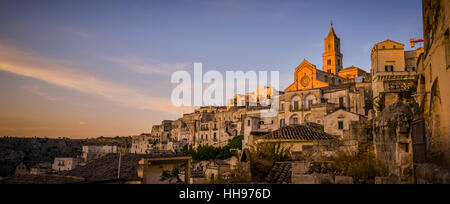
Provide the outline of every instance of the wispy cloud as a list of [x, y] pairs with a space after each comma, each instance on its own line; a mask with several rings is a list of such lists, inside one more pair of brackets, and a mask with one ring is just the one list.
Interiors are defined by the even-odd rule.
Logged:
[[124, 58], [118, 57], [101, 57], [105, 60], [116, 64], [120, 66], [130, 70], [134, 72], [145, 74], [153, 74], [158, 75], [169, 76], [178, 70], [183, 70], [187, 69], [188, 65], [186, 64], [172, 64], [152, 59], [145, 59], [141, 57], [122, 57]]
[[72, 26], [61, 25], [63, 26], [59, 26], [59, 30], [61, 30], [63, 32], [68, 34], [77, 36], [83, 38], [92, 38], [93, 36], [92, 34], [86, 31], [79, 28], [71, 27]]
[[47, 92], [42, 89], [41, 87], [34, 85], [28, 85], [20, 87], [27, 92], [37, 96], [39, 96], [46, 99], [50, 101], [55, 101], [59, 99], [58, 97], [53, 96]]
[[144, 110], [150, 110], [164, 112], [174, 114], [179, 114], [193, 109], [190, 107], [174, 107], [171, 103], [169, 99], [151, 96], [145, 94], [135, 89], [127, 87], [105, 80], [99, 78], [74, 67], [73, 63], [57, 60], [43, 58], [38, 56], [34, 52], [9, 45], [0, 42], [0, 70], [32, 78], [38, 79], [57, 86], [84, 93], [101, 97], [108, 100], [128, 106]]

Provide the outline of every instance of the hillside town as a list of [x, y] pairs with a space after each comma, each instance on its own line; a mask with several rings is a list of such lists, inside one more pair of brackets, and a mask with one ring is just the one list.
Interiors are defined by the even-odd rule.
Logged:
[[[423, 39], [410, 39], [411, 44], [406, 45], [395, 41], [401, 39], [387, 39], [372, 45], [370, 54], [371, 68], [354, 66], [344, 67], [345, 53], [341, 53], [341, 43], [338, 26], [331, 25], [328, 33], [321, 34], [324, 39], [323, 63], [321, 67], [305, 60], [292, 69], [292, 84], [283, 90], [276, 90], [271, 87], [260, 87], [250, 93], [235, 96], [226, 106], [216, 106], [200, 107], [193, 112], [184, 114], [178, 120], [165, 120], [151, 127], [151, 132], [132, 137], [130, 145], [83, 145], [78, 156], [70, 157], [55, 157], [52, 163], [37, 164], [31, 167], [22, 162], [15, 169], [15, 175], [0, 179], [0, 183], [86, 183], [119, 184], [174, 184], [178, 183], [197, 184], [231, 183], [301, 184], [450, 184], [450, 105], [450, 90], [445, 88], [450, 87], [450, 0], [423, 0]], [[269, 110], [274, 99], [278, 101], [279, 107], [278, 113], [272, 117], [262, 117], [262, 112]]]

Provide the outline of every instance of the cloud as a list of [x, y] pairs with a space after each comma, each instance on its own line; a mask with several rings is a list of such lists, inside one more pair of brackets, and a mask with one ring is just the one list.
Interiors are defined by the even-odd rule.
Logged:
[[83, 38], [92, 38], [93, 36], [92, 34], [85, 31], [81, 29], [64, 25], [63, 25], [59, 27], [59, 28], [62, 32], [67, 33], [71, 35], [74, 35]]
[[73, 67], [73, 63], [59, 60], [48, 59], [40, 57], [33, 52], [13, 46], [4, 44], [0, 42], [0, 70], [31, 78], [38, 79], [57, 86], [87, 94], [98, 96], [111, 101], [127, 106], [145, 110], [150, 110], [164, 112], [174, 114], [179, 114], [187, 111], [191, 111], [193, 107], [174, 107], [169, 99], [150, 96], [143, 93], [137, 90], [114, 83], [97, 77]]
[[186, 70], [188, 66], [187, 64], [171, 64], [152, 59], [144, 59], [140, 57], [128, 57], [124, 58], [116, 57], [115, 58], [109, 57], [101, 57], [105, 60], [111, 62], [128, 69], [134, 72], [145, 74], [152, 74], [166, 76], [171, 76], [175, 71], [180, 70]]
[[80, 124], [78, 125], [83, 126], [87, 124], [87, 123], [82, 121], [78, 123]]
[[22, 86], [21, 88], [27, 92], [28, 92], [34, 95], [42, 97], [50, 101], [55, 101], [59, 99], [58, 97], [53, 96], [45, 91], [40, 87], [35, 85], [31, 85], [33, 86]]

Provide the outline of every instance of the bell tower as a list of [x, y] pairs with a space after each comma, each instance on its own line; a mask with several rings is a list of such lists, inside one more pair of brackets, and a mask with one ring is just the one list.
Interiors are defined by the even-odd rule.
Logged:
[[325, 51], [323, 54], [323, 71], [337, 75], [338, 72], [343, 69], [343, 62], [342, 64], [343, 55], [340, 50], [340, 40], [337, 36], [335, 32], [334, 33], [333, 23], [331, 23], [331, 26], [330, 31], [328, 35], [325, 39], [324, 42], [325, 47]]

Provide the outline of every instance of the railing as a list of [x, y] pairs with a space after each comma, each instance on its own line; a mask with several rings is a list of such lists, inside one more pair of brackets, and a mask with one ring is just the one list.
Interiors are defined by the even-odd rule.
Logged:
[[309, 111], [312, 109], [310, 107], [306, 108], [292, 108], [291, 106], [290, 111], [291, 112], [298, 112], [305, 111]]

